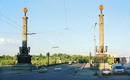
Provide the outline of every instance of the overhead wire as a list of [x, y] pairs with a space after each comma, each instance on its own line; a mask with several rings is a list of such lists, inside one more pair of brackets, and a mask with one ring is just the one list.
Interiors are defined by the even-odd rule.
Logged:
[[42, 33], [46, 34], [44, 33], [51, 33], [55, 32], [60, 31], [68, 30], [68, 28], [63, 28], [65, 29], [60, 29], [47, 31], [43, 32], [36, 32], [42, 34]]
[[75, 33], [76, 33], [80, 34], [78, 32], [71, 29], [70, 29], [68, 25], [69, 25], [68, 22], [68, 16], [67, 11], [66, 0], [64, 0], [64, 8], [65, 20], [65, 26], [66, 28], [64, 29], [71, 31]]
[[[8, 24], [8, 26], [9, 24], [11, 28], [12, 27], [20, 31], [22, 31], [22, 26], [21, 26], [17, 23], [10, 19], [6, 16], [0, 13], [1, 16], [8, 20], [8, 21], [1, 19], [0, 20]], [[40, 41], [44, 39], [39, 39], [42, 38], [36, 35], [34, 36], [30, 36], [36, 40], [42, 42]], [[55, 32], [60, 31], [65, 29], [58, 29], [60, 30], [55, 30], [44, 32], [39, 32], [37, 33], [42, 33]], [[0, 32], [0, 34], [5, 34], [10, 35], [10, 34], [14, 35], [14, 34], [18, 35], [18, 33], [14, 33], [6, 32]], [[13, 25], [14, 24], [21, 27], [21, 30], [20, 28]], [[46, 43], [52, 44], [50, 43], [45, 40], [43, 41]], [[10, 24], [10, 22], [11, 22], [11, 23]], [[13, 23], [13, 24], [12, 25], [12, 23]]]
[[[0, 13], [0, 16], [2, 16], [4, 18], [7, 19], [8, 21], [2, 19], [0, 19], [2, 21], [6, 23], [12, 27], [20, 31], [22, 31], [22, 26], [7, 17], [7, 16], [3, 15], [2, 13]], [[66, 28], [65, 29], [61, 29], [61, 30], [52, 30], [52, 31], [48, 31], [48, 32], [39, 32], [39, 33], [57, 32], [57, 31], [61, 31], [61, 30], [68, 30], [68, 17], [67, 17], [67, 11], [66, 11], [66, 1], [64, 0], [65, 24], [66, 24]], [[32, 36], [34, 38], [39, 41], [39, 40], [42, 40], [42, 39], [39, 39], [40, 37], [39, 37], [36, 35], [35, 37], [34, 36]], [[0, 33], [2, 33], [2, 34], [15, 34], [15, 33], [6, 33], [6, 32], [0, 32]], [[14, 26], [14, 24], [20, 27], [19, 27]], [[13, 24], [12, 23], [13, 23]], [[21, 27], [21, 28], [20, 28]], [[37, 37], [36, 37], [37, 36]], [[37, 37], [38, 37], [38, 38]]]
[[[1, 13], [0, 14], [3, 18], [8, 19], [6, 20], [0, 19], [2, 21], [8, 24], [9, 25], [11, 26], [9, 27], [12, 27], [22, 32], [22, 26], [10, 19], [6, 16]], [[15, 35], [14, 34], [18, 35], [18, 33], [14, 33], [6, 32], [0, 32], [0, 34], [9, 34], [7, 35], [11, 34]], [[38, 41], [42, 40], [36, 37], [33, 36], [31, 37]], [[18, 26], [20, 27], [17, 27], [13, 25], [14, 24]], [[21, 26], [21, 30], [20, 28]], [[8, 21], [7, 22], [7, 20], [8, 20]], [[12, 23], [13, 23], [13, 24], [12, 24]]]
[[22, 26], [18, 24], [7, 17], [1, 13], [0, 14], [0, 15], [8, 20], [13, 23], [21, 27]]
[[[0, 13], [1, 16], [8, 20], [8, 21], [5, 21], [6, 20], [0, 19], [2, 21], [6, 23], [12, 27], [18, 29], [19, 31], [22, 31], [22, 29], [20, 28], [19, 27], [23, 27], [20, 25], [19, 24], [8, 18], [9, 18], [1, 13]], [[57, 31], [61, 31], [61, 30], [67, 30], [67, 28], [64, 29], [52, 30], [51, 31], [46, 31], [46, 32], [36, 32], [41, 34], [41, 33], [50, 33], [50, 32], [57, 32]], [[15, 24], [16, 25], [19, 26], [19, 27], [14, 26], [13, 24]], [[0, 32], [0, 33], [6, 33], [6, 32]], [[10, 21], [9, 23], [8, 21]], [[12, 34], [14, 34], [13, 32]], [[13, 24], [10, 24], [13, 23]], [[10, 23], [10, 22], [12, 22]], [[30, 32], [30, 31], [29, 32]], [[11, 34], [11, 33], [10, 34]]]
[[11, 35], [19, 35], [21, 33], [16, 33], [4, 32], [0, 32], [0, 34], [4, 34]]
[[7, 21], [6, 21], [2, 19], [0, 19], [2, 21], [6, 23], [12, 27], [18, 30], [23, 31], [21, 29], [15, 26]]
[[[64, 30], [68, 30], [68, 19], [66, 7], [66, 0], [64, 0], [64, 7], [65, 19], [65, 28], [63, 29], [54, 30], [50, 31], [42, 32], [36, 32], [41, 34], [44, 33], [50, 33], [60, 31]], [[44, 39], [44, 41], [45, 41], [45, 40]]]
[[66, 27], [68, 28], [68, 19], [66, 7], [66, 0], [64, 0], [64, 6], [65, 18]]

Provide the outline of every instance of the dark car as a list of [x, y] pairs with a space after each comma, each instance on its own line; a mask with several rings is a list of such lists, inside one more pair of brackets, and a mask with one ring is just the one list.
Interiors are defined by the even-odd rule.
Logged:
[[129, 74], [130, 76], [130, 67], [126, 67], [128, 68], [125, 68], [124, 72], [126, 73], [124, 74]]

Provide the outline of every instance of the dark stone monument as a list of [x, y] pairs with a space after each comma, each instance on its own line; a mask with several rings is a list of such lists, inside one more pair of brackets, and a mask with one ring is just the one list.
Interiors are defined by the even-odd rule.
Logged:
[[17, 54], [18, 62], [15, 66], [14, 65], [15, 69], [20, 70], [30, 71], [36, 68], [33, 64], [32, 66], [31, 60], [31, 57], [33, 56], [29, 55], [30, 49], [30, 47], [27, 47], [27, 35], [28, 35], [27, 31], [28, 33], [27, 28], [27, 22], [28, 16], [27, 18], [26, 14], [28, 10], [29, 9], [25, 8], [24, 8], [23, 12], [24, 10], [23, 23], [23, 27], [22, 40], [22, 47], [19, 48], [19, 50], [20, 54], [18, 56]]

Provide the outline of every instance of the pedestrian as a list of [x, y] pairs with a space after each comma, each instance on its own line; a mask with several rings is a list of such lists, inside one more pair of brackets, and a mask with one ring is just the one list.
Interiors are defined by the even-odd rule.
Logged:
[[77, 67], [76, 69], [75, 67], [75, 73], [79, 72], [78, 71]]

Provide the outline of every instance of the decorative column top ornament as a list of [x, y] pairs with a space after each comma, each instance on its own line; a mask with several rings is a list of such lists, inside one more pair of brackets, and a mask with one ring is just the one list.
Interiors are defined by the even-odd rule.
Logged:
[[99, 8], [102, 14], [102, 10], [103, 12], [104, 6], [103, 5], [100, 5]]
[[25, 13], [25, 17], [28, 10], [28, 8], [24, 8], [23, 11]]

